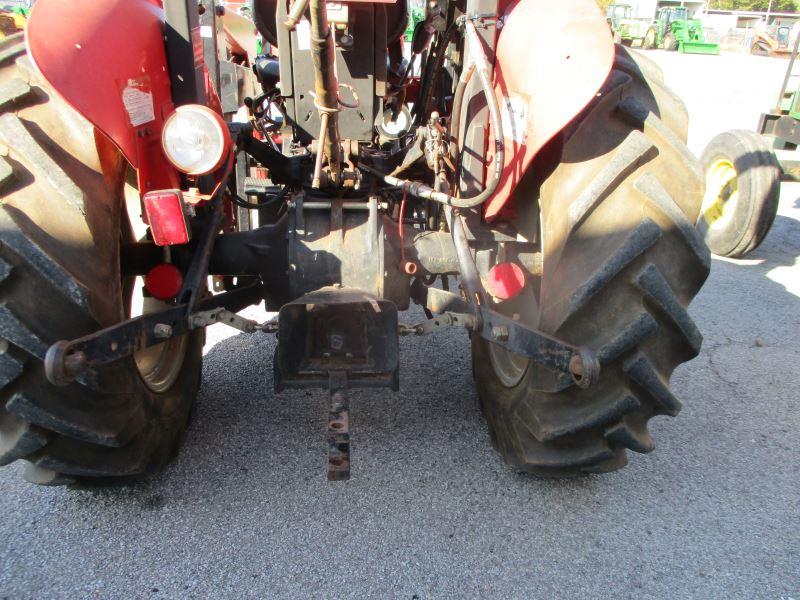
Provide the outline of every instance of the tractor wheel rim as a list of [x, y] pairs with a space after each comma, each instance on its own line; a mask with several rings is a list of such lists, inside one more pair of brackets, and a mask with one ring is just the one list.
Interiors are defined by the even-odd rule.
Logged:
[[[171, 388], [180, 374], [185, 358], [189, 336], [184, 335], [134, 353], [134, 360], [141, 377], [149, 389], [156, 393], [163, 393]], [[144, 298], [142, 314], [146, 314], [165, 309], [168, 305], [151, 298]]]
[[507, 350], [503, 347], [493, 343], [489, 343], [489, 356], [491, 365], [497, 377], [503, 386], [509, 388], [517, 386], [521, 381], [526, 373], [530, 363], [529, 359], [512, 353]]
[[701, 209], [703, 217], [709, 227], [714, 230], [724, 229], [729, 223], [735, 213], [738, 200], [738, 173], [733, 163], [728, 158], [721, 158], [714, 161], [706, 171], [706, 190]]

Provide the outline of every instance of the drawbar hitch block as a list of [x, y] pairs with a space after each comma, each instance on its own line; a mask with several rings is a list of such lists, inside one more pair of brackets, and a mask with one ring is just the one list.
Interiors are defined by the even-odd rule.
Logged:
[[276, 392], [288, 388], [329, 388], [330, 404], [327, 429], [328, 452], [327, 463], [327, 476], [329, 480], [347, 480], [350, 475], [350, 437], [348, 391], [350, 387], [399, 389], [399, 346], [397, 308], [394, 303], [377, 299], [365, 292], [333, 286], [314, 292], [284, 306], [279, 313], [278, 346], [274, 359], [274, 379]]

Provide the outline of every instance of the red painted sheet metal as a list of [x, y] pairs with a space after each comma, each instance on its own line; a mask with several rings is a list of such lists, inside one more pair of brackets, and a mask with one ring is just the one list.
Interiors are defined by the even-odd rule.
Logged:
[[613, 42], [606, 20], [593, 0], [521, 0], [508, 6], [504, 14], [504, 23], [498, 34], [495, 68], [495, 90], [502, 109], [506, 149], [504, 170], [498, 190], [486, 205], [486, 218], [490, 220], [496, 216], [508, 201], [524, 173], [543, 146], [578, 114], [591, 100], [604, 83], [612, 67], [614, 52]]
[[141, 190], [176, 186], [178, 175], [170, 168], [164, 168], [160, 142], [161, 125], [173, 108], [164, 44], [163, 11], [159, 0], [74, 0], [66, 5], [63, 0], [37, 0], [27, 27], [27, 38], [32, 58], [43, 75], [65, 100], [114, 142], [133, 166], [140, 170]]

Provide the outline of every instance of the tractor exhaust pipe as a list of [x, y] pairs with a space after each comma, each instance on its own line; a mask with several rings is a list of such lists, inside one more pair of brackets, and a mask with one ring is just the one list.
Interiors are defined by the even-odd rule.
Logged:
[[321, 184], [321, 178], [323, 155], [327, 156], [331, 182], [336, 185], [340, 179], [341, 151], [338, 130], [338, 113], [339, 109], [338, 92], [338, 84], [335, 72], [335, 52], [333, 36], [327, 20], [326, 4], [324, 0], [309, 0], [311, 24], [311, 52], [315, 69], [315, 104], [320, 114], [320, 122], [319, 147], [315, 167], [312, 187], [319, 188]]

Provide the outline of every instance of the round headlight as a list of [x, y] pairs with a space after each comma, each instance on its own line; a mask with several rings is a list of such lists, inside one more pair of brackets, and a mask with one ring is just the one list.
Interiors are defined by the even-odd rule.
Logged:
[[230, 136], [227, 126], [221, 117], [209, 108], [199, 105], [182, 105], [165, 122], [162, 134], [162, 146], [169, 161], [179, 170], [190, 175], [202, 175], [210, 173], [221, 166], [230, 147]]

